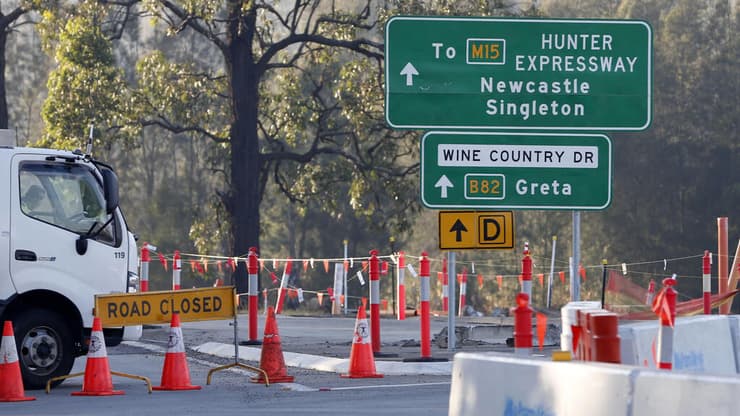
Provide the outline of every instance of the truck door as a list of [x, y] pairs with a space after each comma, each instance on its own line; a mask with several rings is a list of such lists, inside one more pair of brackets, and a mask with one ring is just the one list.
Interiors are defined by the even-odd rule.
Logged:
[[[93, 166], [79, 159], [42, 155], [20, 154], [13, 157], [12, 164], [14, 182], [11, 193], [11, 277], [18, 293], [39, 289], [55, 291], [69, 298], [81, 311], [84, 327], [91, 327], [94, 294], [126, 290], [128, 241], [119, 212], [107, 213], [100, 174]], [[78, 253], [75, 243], [82, 236], [88, 236], [85, 253]]]

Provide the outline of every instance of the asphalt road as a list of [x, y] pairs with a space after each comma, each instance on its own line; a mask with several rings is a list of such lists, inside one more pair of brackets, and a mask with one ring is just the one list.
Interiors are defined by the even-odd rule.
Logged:
[[[69, 394], [82, 388], [82, 377], [70, 379], [47, 394], [42, 391], [26, 391], [27, 395], [36, 396], [35, 402], [0, 403], [0, 415], [229, 415], [233, 414], [280, 415], [321, 414], [364, 415], [447, 415], [450, 385], [450, 375], [427, 375], [416, 372], [397, 375], [388, 374], [382, 378], [350, 379], [342, 378], [335, 372], [319, 371], [308, 368], [288, 367], [288, 373], [296, 378], [294, 383], [274, 384], [269, 387], [249, 382], [252, 372], [234, 369], [213, 373], [211, 385], [206, 385], [206, 376], [211, 368], [234, 362], [233, 355], [221, 357], [197, 352], [193, 349], [206, 343], [234, 344], [234, 329], [232, 321], [184, 322], [183, 330], [192, 384], [201, 385], [203, 390], [148, 393], [144, 381], [113, 376], [114, 388], [124, 390], [126, 395], [106, 397], [74, 397]], [[351, 318], [326, 318], [278, 316], [278, 324], [283, 351], [322, 357], [347, 359], [350, 353], [355, 320]], [[160, 383], [169, 326], [146, 326], [142, 340], [107, 349], [111, 370], [149, 377], [155, 386]], [[405, 321], [381, 320], [382, 351], [395, 357], [380, 358], [375, 362], [388, 361], [391, 366], [407, 357], [420, 357], [419, 320], [413, 317]], [[511, 349], [503, 345], [460, 345], [457, 351]], [[237, 342], [248, 339], [247, 317], [240, 314], [237, 329]], [[432, 355], [436, 358], [451, 357], [455, 353], [434, 345]], [[432, 334], [437, 334], [446, 324], [446, 318], [432, 321]], [[82, 357], [75, 362], [74, 372], [84, 371], [86, 358]], [[260, 316], [259, 339], [264, 328], [264, 317]], [[243, 360], [245, 364], [259, 366], [259, 361]]]

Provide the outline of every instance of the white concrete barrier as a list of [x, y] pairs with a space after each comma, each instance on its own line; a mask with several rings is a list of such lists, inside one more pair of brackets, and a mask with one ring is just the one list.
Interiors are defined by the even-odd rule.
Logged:
[[740, 316], [734, 315], [729, 317], [729, 322], [735, 354], [736, 370], [737, 373], [740, 374]]
[[[713, 315], [702, 315], [698, 316], [677, 318], [675, 325], [673, 351], [673, 370], [720, 375], [732, 375], [737, 374], [736, 353], [730, 328], [730, 321], [727, 316]], [[657, 320], [620, 325], [619, 332], [621, 343], [622, 363], [632, 365], [651, 368], [656, 368], [656, 353], [659, 324]]]
[[577, 362], [553, 362], [541, 360], [515, 358], [510, 355], [461, 353], [455, 355], [453, 367], [449, 411], [450, 416], [466, 415], [539, 416], [654, 416], [659, 415], [682, 416], [710, 415], [715, 416], [738, 415], [737, 399], [740, 395], [740, 378], [702, 375], [645, 369], [632, 366]]
[[623, 416], [628, 414], [631, 368], [602, 364], [566, 363], [514, 358], [510, 355], [457, 353], [453, 365], [449, 415], [503, 415], [507, 416], [522, 415], [551, 416], [563, 415], [580, 416]]
[[635, 380], [633, 416], [669, 415], [674, 416], [697, 416], [701, 415], [722, 416], [737, 416], [740, 412], [738, 401], [740, 394], [740, 377], [723, 377], [671, 372], [655, 370], [640, 371]]

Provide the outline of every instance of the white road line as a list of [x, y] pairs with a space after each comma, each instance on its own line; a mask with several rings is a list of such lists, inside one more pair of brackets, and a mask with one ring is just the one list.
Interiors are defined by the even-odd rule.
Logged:
[[366, 389], [370, 389], [377, 388], [375, 389], [386, 388], [411, 387], [427, 386], [440, 385], [451, 385], [451, 382], [433, 382], [431, 383], [421, 383], [405, 384], [383, 385], [352, 386], [350, 387], [333, 387], [319, 388], [319, 391], [334, 391], [345, 390]]

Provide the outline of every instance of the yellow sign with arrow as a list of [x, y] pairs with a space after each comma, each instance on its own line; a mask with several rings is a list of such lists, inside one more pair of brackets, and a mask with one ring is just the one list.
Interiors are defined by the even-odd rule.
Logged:
[[514, 245], [513, 211], [489, 211], [485, 212], [471, 211], [439, 211], [439, 248], [445, 250], [468, 249], [512, 249]]

